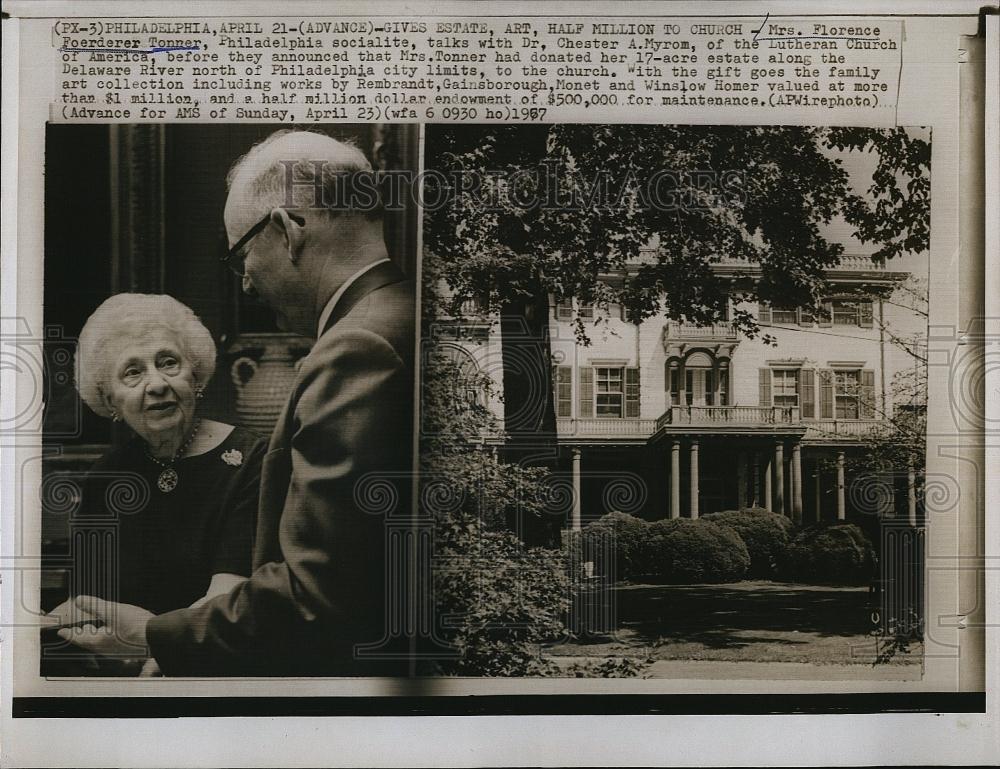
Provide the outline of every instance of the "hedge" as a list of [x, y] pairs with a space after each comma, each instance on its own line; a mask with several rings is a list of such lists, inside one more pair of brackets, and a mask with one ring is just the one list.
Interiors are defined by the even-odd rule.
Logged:
[[875, 575], [876, 567], [875, 551], [871, 543], [858, 526], [844, 523], [814, 525], [802, 531], [789, 543], [781, 568], [784, 578], [795, 581], [823, 584], [840, 584], [859, 585], [868, 584]]
[[750, 565], [747, 576], [759, 578], [772, 578], [776, 576], [779, 563], [784, 558], [793, 524], [786, 516], [762, 508], [748, 508], [741, 510], [729, 510], [705, 515], [701, 519], [726, 526], [734, 530], [745, 544], [750, 556]]
[[651, 523], [627, 514], [613, 512], [589, 524], [573, 538], [573, 546], [579, 548], [581, 560], [594, 562], [595, 573], [604, 574], [611, 570], [611, 557], [613, 553], [615, 579], [620, 580], [644, 580], [662, 582], [728, 582], [744, 578], [750, 565], [750, 557], [747, 547], [734, 529], [708, 520], [674, 519]]
[[750, 556], [746, 546], [736, 532], [727, 527], [714, 522], [700, 519], [672, 519], [658, 521], [649, 525], [648, 556], [652, 567], [650, 576], [661, 581], [676, 583], [704, 583], [737, 581], [744, 578], [750, 565]]
[[636, 578], [645, 575], [647, 571], [645, 552], [649, 535], [649, 522], [621, 512], [612, 512], [588, 524], [573, 538], [582, 550], [582, 561], [593, 561], [596, 573], [603, 574], [609, 570], [613, 560], [615, 578], [619, 580]]

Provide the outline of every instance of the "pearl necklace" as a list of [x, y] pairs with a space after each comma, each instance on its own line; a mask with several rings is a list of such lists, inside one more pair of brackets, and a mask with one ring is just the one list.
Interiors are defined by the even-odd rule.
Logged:
[[179, 477], [176, 471], [172, 466], [175, 462], [179, 460], [191, 444], [200, 426], [201, 420], [199, 419], [195, 423], [191, 432], [186, 440], [170, 460], [165, 462], [157, 458], [150, 453], [148, 446], [145, 448], [146, 456], [158, 465], [163, 468], [157, 479], [157, 485], [160, 491], [164, 493], [170, 493], [175, 489], [178, 483]]

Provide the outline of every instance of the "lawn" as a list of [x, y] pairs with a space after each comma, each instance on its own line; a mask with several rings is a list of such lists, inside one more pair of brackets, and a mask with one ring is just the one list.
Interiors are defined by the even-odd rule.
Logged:
[[[653, 660], [689, 660], [739, 662], [808, 663], [823, 665], [873, 665], [876, 649], [867, 588], [831, 587], [763, 581], [747, 581], [720, 585], [618, 585], [613, 592], [618, 630], [608, 635], [554, 645], [545, 652], [554, 657], [651, 656]], [[895, 655], [888, 665], [918, 664], [921, 660], [921, 645], [913, 644], [908, 653]]]

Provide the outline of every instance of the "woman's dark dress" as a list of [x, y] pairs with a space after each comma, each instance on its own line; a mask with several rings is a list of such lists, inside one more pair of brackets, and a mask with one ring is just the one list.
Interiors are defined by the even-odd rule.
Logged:
[[179, 459], [173, 466], [179, 478], [175, 489], [167, 494], [158, 489], [157, 480], [163, 468], [148, 457], [142, 441], [136, 438], [97, 461], [84, 486], [82, 503], [71, 527], [72, 570], [69, 595], [95, 595], [119, 602], [137, 605], [157, 614], [191, 605], [205, 594], [213, 574], [226, 572], [249, 577], [253, 536], [256, 518], [262, 457], [266, 450], [266, 440], [237, 426], [221, 444], [204, 454]]
[[[164, 494], [156, 482], [163, 468], [148, 457], [142, 441], [137, 437], [102, 457], [88, 473], [77, 509], [70, 519], [70, 555], [69, 596], [94, 595], [113, 601], [141, 606], [155, 614], [186, 607], [204, 596], [214, 573], [250, 576], [262, 460], [267, 448], [266, 440], [237, 426], [221, 444], [204, 454], [182, 458], [173, 465], [179, 479], [173, 491]], [[54, 627], [42, 631], [41, 674], [47, 676], [137, 676], [142, 659], [127, 661], [96, 657], [57, 637]]]

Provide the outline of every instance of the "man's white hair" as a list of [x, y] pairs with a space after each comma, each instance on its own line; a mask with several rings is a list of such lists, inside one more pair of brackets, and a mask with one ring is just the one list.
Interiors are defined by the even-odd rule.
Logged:
[[[343, 180], [358, 172], [372, 172], [372, 167], [364, 154], [353, 142], [333, 139], [325, 134], [305, 130], [281, 129], [260, 141], [234, 163], [227, 175], [227, 189], [239, 185], [246, 190], [248, 207], [254, 209], [254, 215], [261, 215], [274, 208], [283, 206], [313, 208], [322, 207], [324, 202], [339, 202], [344, 200]], [[290, 169], [293, 183], [290, 196], [287, 190]]]
[[111, 413], [105, 401], [115, 361], [109, 359], [119, 340], [140, 340], [149, 335], [166, 331], [175, 337], [181, 352], [192, 366], [196, 383], [204, 386], [211, 378], [215, 369], [217, 349], [210, 333], [190, 308], [172, 297], [164, 294], [121, 293], [106, 299], [88, 318], [80, 334], [76, 355], [77, 389], [83, 401], [99, 416], [110, 417]]

